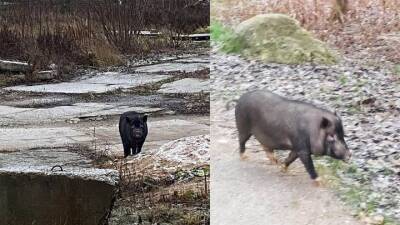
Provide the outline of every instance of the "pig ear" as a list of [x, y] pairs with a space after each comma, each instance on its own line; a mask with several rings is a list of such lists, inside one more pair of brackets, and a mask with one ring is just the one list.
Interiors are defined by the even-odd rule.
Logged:
[[145, 115], [143, 117], [143, 122], [147, 122], [147, 117], [149, 116]]
[[321, 128], [325, 129], [326, 128], [330, 127], [332, 123], [327, 118], [323, 117], [321, 123]]

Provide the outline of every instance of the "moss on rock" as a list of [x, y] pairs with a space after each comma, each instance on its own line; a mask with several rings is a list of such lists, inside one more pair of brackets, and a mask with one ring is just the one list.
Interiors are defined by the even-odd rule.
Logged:
[[300, 64], [310, 62], [321, 64], [332, 64], [337, 62], [337, 56], [328, 48], [326, 44], [312, 37], [311, 34], [300, 26], [298, 21], [286, 15], [280, 14], [262, 14], [251, 18], [241, 23], [235, 31], [236, 35], [236, 42], [241, 42], [242, 48], [240, 52], [245, 56], [261, 60], [265, 62], [272, 62], [288, 64]]

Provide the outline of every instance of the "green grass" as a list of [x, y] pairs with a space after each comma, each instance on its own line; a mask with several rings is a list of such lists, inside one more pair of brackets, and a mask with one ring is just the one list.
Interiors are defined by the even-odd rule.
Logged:
[[397, 77], [400, 77], [400, 64], [396, 64], [398, 65], [395, 65], [393, 71], [394, 71], [394, 75]]
[[[368, 186], [369, 185], [367, 180], [359, 179], [359, 184], [349, 184], [342, 182], [338, 174], [342, 172], [350, 175], [351, 176], [363, 177], [361, 173], [358, 170], [357, 166], [353, 164], [347, 164], [340, 161], [328, 158], [324, 158], [326, 163], [317, 162], [316, 167], [325, 184], [334, 189], [339, 193], [339, 197], [348, 205], [355, 211], [358, 216], [364, 215], [368, 216], [373, 215], [379, 205], [380, 200], [379, 197], [373, 197], [372, 192]], [[385, 217], [384, 222], [380, 225], [400, 225], [389, 218]]]
[[339, 78], [339, 83], [340, 81], [341, 85], [345, 85], [346, 84], [348, 80], [346, 76], [344, 75], [343, 75]]
[[216, 21], [212, 21], [211, 24], [211, 40], [215, 43], [216, 43], [221, 46], [220, 50], [227, 53], [239, 53], [243, 48], [243, 42], [238, 38], [237, 37], [233, 29], [223, 25], [222, 23]]

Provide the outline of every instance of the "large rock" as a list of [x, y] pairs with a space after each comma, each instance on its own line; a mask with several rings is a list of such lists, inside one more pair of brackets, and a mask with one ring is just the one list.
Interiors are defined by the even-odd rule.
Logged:
[[60, 224], [67, 225], [80, 225], [107, 224], [107, 220], [117, 194], [118, 172], [111, 170], [89, 169], [80, 169], [76, 171], [62, 172], [51, 172], [50, 169], [45, 170], [39, 169], [32, 169], [28, 168], [4, 168], [0, 169], [0, 224], [15, 225], [29, 225], [33, 224], [48, 225]]
[[262, 14], [251, 18], [239, 24], [236, 30], [236, 34], [238, 39], [236, 43], [241, 43], [242, 53], [246, 56], [268, 62], [272, 62], [288, 64], [299, 64], [309, 62], [327, 64], [335, 63], [337, 59], [334, 53], [322, 42], [313, 38], [309, 32], [299, 26], [298, 21], [286, 15], [280, 14]]

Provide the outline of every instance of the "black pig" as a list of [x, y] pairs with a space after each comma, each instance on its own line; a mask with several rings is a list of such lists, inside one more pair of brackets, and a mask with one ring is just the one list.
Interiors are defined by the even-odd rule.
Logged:
[[344, 133], [341, 119], [335, 114], [307, 103], [287, 99], [271, 92], [264, 90], [260, 90], [247, 93], [241, 96], [236, 106], [235, 111], [236, 123], [239, 135], [239, 142], [241, 157], [245, 151], [245, 144], [252, 134], [260, 142], [266, 152], [269, 159], [277, 164], [278, 162], [273, 153], [273, 150], [291, 150], [289, 155], [284, 161], [283, 168], [286, 172], [288, 166], [299, 157], [310, 176], [318, 186], [318, 176], [315, 170], [312, 160], [311, 155], [328, 155], [334, 158], [346, 161], [350, 159], [351, 154], [344, 139]]
[[119, 130], [124, 150], [124, 155], [125, 159], [128, 155], [135, 155], [141, 152], [141, 149], [148, 133], [147, 122], [147, 115], [142, 114], [132, 111], [123, 113], [120, 117], [119, 126]]

